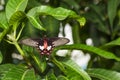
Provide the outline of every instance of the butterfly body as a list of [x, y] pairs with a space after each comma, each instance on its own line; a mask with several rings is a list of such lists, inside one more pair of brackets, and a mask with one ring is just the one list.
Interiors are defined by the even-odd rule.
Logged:
[[43, 38], [39, 43], [37, 48], [40, 52], [42, 54], [49, 55], [53, 49], [53, 47], [54, 47], [52, 43], [49, 39], [45, 38]]
[[69, 42], [69, 39], [65, 38], [58, 37], [52, 38], [48, 38], [44, 37], [46, 38], [35, 39], [29, 38], [21, 40], [21, 42], [20, 43], [30, 46], [34, 47], [38, 49], [42, 55], [50, 55], [54, 47], [58, 46], [63, 45]]

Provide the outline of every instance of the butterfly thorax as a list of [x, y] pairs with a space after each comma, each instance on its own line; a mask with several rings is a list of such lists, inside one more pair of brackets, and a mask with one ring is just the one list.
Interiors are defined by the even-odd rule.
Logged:
[[38, 46], [38, 50], [39, 49], [41, 54], [49, 55], [51, 52], [54, 46], [53, 45], [51, 41], [46, 38], [44, 38], [41, 44], [41, 41]]
[[44, 47], [44, 49], [47, 49], [48, 45], [48, 44], [46, 37], [43, 41]]

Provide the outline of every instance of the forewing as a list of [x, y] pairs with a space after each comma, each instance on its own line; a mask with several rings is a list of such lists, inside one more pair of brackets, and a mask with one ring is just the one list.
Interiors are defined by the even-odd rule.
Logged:
[[20, 43], [26, 45], [34, 47], [37, 47], [39, 42], [38, 38], [37, 40], [29, 38], [25, 39], [24, 39], [20, 41]]
[[63, 45], [69, 42], [69, 39], [65, 38], [62, 38], [58, 37], [57, 39], [56, 37], [52, 43], [54, 46], [58, 46]]

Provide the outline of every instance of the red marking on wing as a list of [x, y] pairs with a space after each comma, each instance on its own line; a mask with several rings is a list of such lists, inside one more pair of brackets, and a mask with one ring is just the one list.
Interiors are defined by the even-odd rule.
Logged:
[[47, 49], [48, 45], [47, 41], [48, 40], [44, 39], [44, 49]]

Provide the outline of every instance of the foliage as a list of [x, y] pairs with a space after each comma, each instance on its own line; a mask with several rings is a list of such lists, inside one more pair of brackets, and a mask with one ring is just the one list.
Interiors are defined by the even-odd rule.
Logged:
[[[120, 63], [120, 52], [119, 48], [120, 44], [120, 40], [119, 36], [120, 32], [120, 12], [119, 10], [120, 0], [108, 0], [110, 1], [102, 0], [95, 0], [91, 1], [87, 0], [75, 0], [77, 1], [71, 0], [72, 1], [66, 0], [59, 0], [61, 1], [53, 0], [6, 0], [5, 5], [5, 9], [0, 11], [0, 64], [1, 62], [0, 69], [0, 80], [56, 80], [99, 80], [97, 79], [104, 80], [120, 80], [120, 67], [119, 69]], [[37, 50], [32, 48], [28, 46], [22, 45], [18, 42], [23, 38], [30, 37], [35, 37], [42, 38], [44, 34], [50, 37], [57, 37], [59, 32], [60, 24], [62, 24], [64, 30], [66, 23], [68, 23], [71, 25], [74, 44], [61, 46], [55, 48], [49, 57], [41, 55]], [[89, 52], [91, 58], [87, 67], [85, 71], [73, 61], [71, 60], [69, 55], [62, 57], [56, 55], [56, 52], [61, 49], [68, 49], [70, 53], [74, 50], [81, 50], [85, 52], [83, 53]], [[11, 56], [13, 53], [19, 54], [24, 58], [21, 60], [16, 59]], [[91, 38], [94, 46], [89, 46], [85, 44], [86, 39]], [[64, 35], [64, 31], [62, 34]]]

